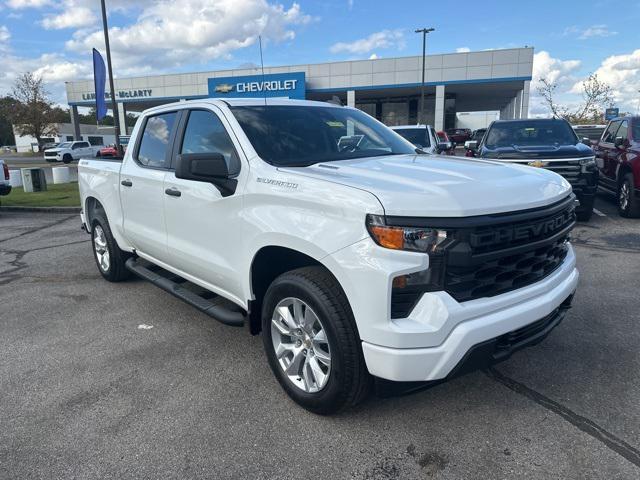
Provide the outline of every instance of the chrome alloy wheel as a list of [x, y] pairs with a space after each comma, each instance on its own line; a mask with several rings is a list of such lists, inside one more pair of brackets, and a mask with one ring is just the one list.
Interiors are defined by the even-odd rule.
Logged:
[[271, 322], [271, 336], [276, 357], [281, 368], [291, 383], [300, 389], [308, 393], [316, 393], [324, 388], [329, 378], [331, 367], [331, 353], [325, 329], [314, 311], [304, 302], [298, 298], [289, 297], [280, 301], [274, 309]]
[[93, 238], [94, 248], [96, 256], [97, 261], [100, 268], [103, 272], [108, 272], [110, 267], [110, 256], [107, 243], [106, 237], [103, 228], [99, 225], [95, 225], [94, 229]]
[[624, 182], [623, 182], [620, 188], [619, 197], [619, 203], [620, 207], [622, 210], [626, 210], [629, 204], [630, 198], [630, 190], [629, 185], [626, 181]]

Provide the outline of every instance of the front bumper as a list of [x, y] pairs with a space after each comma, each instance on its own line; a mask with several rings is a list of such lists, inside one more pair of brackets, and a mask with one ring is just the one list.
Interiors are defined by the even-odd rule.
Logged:
[[12, 186], [8, 184], [4, 184], [0, 185], [0, 196], [4, 196], [9, 195], [12, 189]]

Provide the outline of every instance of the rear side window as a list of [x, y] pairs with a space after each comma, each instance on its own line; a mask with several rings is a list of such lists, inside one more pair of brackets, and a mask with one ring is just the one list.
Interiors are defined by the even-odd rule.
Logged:
[[423, 147], [430, 147], [429, 135], [426, 128], [409, 128], [405, 129], [395, 129], [393, 130], [411, 143], [416, 146]]
[[143, 165], [151, 167], [164, 167], [172, 130], [174, 126], [177, 114], [176, 112], [162, 114], [153, 116], [147, 118], [138, 151], [137, 160]]
[[619, 126], [620, 126], [620, 121], [614, 121], [616, 122], [611, 122], [608, 128], [604, 132], [602, 137], [601, 142], [609, 143], [613, 143], [615, 141], [616, 131], [617, 131]]
[[230, 173], [235, 173], [239, 172], [240, 162], [232, 141], [218, 116], [212, 112], [203, 110], [195, 110], [190, 112], [184, 135], [180, 153], [219, 153], [224, 156]]

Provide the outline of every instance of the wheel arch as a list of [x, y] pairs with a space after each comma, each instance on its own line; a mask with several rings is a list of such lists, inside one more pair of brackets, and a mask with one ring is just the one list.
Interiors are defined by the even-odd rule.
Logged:
[[261, 332], [261, 320], [262, 302], [267, 289], [278, 276], [289, 271], [308, 266], [317, 266], [326, 270], [334, 279], [346, 295], [335, 272], [325, 263], [320, 259], [296, 249], [279, 245], [267, 245], [260, 248], [253, 257], [250, 269], [250, 285], [252, 297], [250, 304], [249, 326], [251, 334], [255, 335]]

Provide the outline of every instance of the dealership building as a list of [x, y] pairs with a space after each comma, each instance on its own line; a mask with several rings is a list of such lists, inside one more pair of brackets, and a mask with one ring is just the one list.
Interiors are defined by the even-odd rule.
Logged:
[[[256, 68], [160, 75], [115, 79], [115, 87], [121, 125], [127, 112], [138, 112], [151, 107], [178, 101], [207, 98], [246, 98], [283, 97], [324, 101], [339, 100], [346, 105], [357, 107], [388, 125], [416, 124], [421, 106], [422, 56], [401, 57], [272, 67]], [[425, 63], [425, 84], [424, 123], [433, 125], [437, 130], [459, 127], [460, 112], [498, 112], [501, 119], [525, 118], [528, 112], [530, 83], [533, 65], [533, 48], [519, 48], [432, 55], [427, 55]], [[93, 80], [67, 82], [66, 88], [73, 124], [77, 126], [76, 137], [80, 136], [78, 121], [78, 108], [95, 106], [95, 94]]]

